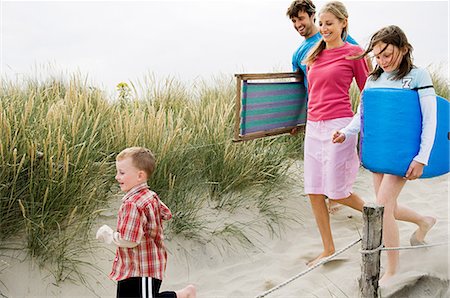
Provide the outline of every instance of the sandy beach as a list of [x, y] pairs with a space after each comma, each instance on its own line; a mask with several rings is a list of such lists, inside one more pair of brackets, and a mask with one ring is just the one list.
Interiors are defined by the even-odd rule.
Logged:
[[[278, 235], [273, 235], [265, 227], [247, 234], [255, 246], [228, 245], [219, 241], [197, 241], [175, 238], [166, 240], [169, 258], [165, 279], [161, 289], [173, 290], [192, 284], [196, 285], [199, 298], [226, 297], [254, 297], [302, 272], [307, 269], [306, 262], [321, 251], [321, 242], [308, 201], [303, 194], [302, 183], [295, 183], [287, 192], [287, 198], [280, 201], [289, 213], [297, 216], [299, 220], [287, 222]], [[108, 279], [115, 247], [99, 244], [85, 260], [97, 266], [96, 270], [86, 267], [86, 280], [90, 286], [67, 281], [56, 286], [54, 276], [44, 269], [39, 269], [20, 252], [5, 251], [0, 254], [0, 297], [115, 297], [116, 284]], [[390, 283], [380, 289], [382, 297], [450, 297], [449, 284], [449, 245], [435, 247], [400, 251], [400, 273], [392, 279]], [[357, 297], [361, 257], [358, 243], [333, 260], [284, 286], [265, 297]], [[408, 182], [400, 195], [399, 202], [419, 212], [437, 217], [437, 223], [425, 238], [429, 244], [448, 242], [449, 228], [449, 175], [439, 177]], [[345, 207], [331, 216], [332, 229], [337, 251], [361, 237], [362, 218], [360, 213]], [[374, 202], [374, 197], [371, 173], [361, 168], [354, 189], [366, 202]], [[409, 246], [409, 238], [416, 228], [413, 224], [399, 222], [401, 246]], [[291, 169], [292, 181], [302, 181], [302, 163], [298, 162]], [[112, 204], [110, 213], [102, 217], [103, 223], [114, 226], [116, 204]], [[244, 208], [232, 215], [235, 220], [246, 222], [250, 212]], [[382, 268], [386, 256], [382, 253]]]

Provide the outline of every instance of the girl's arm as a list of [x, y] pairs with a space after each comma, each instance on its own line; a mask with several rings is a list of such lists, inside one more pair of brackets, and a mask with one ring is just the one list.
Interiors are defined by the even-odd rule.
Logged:
[[360, 111], [360, 107], [361, 105], [359, 103], [356, 114], [353, 117], [350, 123], [344, 128], [340, 130], [333, 133], [332, 140], [333, 143], [341, 143], [345, 141], [347, 135], [354, 135], [358, 133], [360, 130], [361, 120]]
[[346, 127], [341, 130], [341, 132], [347, 135], [353, 135], [358, 134], [360, 130], [361, 120], [360, 112], [361, 104], [359, 104], [357, 108], [357, 110], [351, 121]]
[[[361, 104], [359, 104], [357, 110], [356, 114], [354, 115], [352, 120], [346, 127], [339, 131], [336, 131], [333, 133], [332, 140], [333, 143], [341, 143], [345, 141], [347, 135], [353, 135], [357, 134], [360, 130], [361, 123], [361, 119], [360, 112]], [[353, 72], [355, 80], [360, 91], [362, 92], [368, 78], [368, 62], [364, 59], [353, 60]]]
[[421, 140], [419, 152], [414, 158], [409, 167], [406, 173], [405, 178], [411, 180], [418, 178], [423, 174], [423, 167], [428, 164], [429, 157], [434, 141], [436, 129], [437, 113], [437, 108], [436, 97], [433, 95], [428, 95], [419, 97], [422, 115], [422, 125]]
[[420, 104], [422, 115], [422, 127], [420, 149], [418, 154], [414, 158], [414, 160], [423, 164], [427, 165], [431, 150], [434, 142], [436, 130], [437, 112], [437, 106], [436, 97], [433, 95], [420, 96]]

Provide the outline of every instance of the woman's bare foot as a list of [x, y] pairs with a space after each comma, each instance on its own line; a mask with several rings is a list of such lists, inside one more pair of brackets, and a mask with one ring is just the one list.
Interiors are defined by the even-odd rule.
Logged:
[[177, 298], [196, 298], [196, 289], [193, 285], [189, 285], [184, 288], [180, 290], [176, 291]]
[[340, 204], [334, 201], [329, 199], [327, 204], [328, 212], [332, 215], [336, 213], [343, 208], [343, 205]]
[[430, 229], [434, 226], [436, 222], [436, 218], [430, 216], [426, 216], [423, 222], [416, 231], [412, 234], [410, 238], [410, 242], [411, 246], [423, 245], [425, 242], [424, 240], [426, 235]]
[[334, 254], [334, 252], [322, 252], [322, 253], [313, 259], [308, 261], [306, 264], [309, 267], [311, 267], [315, 265], [321, 261], [325, 258], [330, 256]]
[[379, 286], [384, 286], [392, 277], [393, 276], [395, 275], [395, 272], [391, 273], [393, 272], [385, 272], [381, 278], [379, 280]]

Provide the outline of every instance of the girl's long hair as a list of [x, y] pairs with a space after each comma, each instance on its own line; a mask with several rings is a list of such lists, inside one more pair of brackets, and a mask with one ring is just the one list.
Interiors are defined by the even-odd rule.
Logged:
[[[415, 66], [413, 63], [412, 54], [413, 48], [402, 29], [395, 25], [391, 25], [378, 30], [371, 38], [369, 44], [366, 50], [360, 55], [351, 58], [354, 59], [359, 59], [367, 55], [373, 51], [374, 46], [381, 42], [385, 43], [386, 47], [378, 54], [380, 54], [385, 51], [388, 46], [392, 45], [396, 47], [401, 51], [405, 49], [407, 50], [403, 57], [398, 69], [394, 74], [392, 78], [393, 80], [397, 80], [401, 79], [409, 73]], [[369, 75], [372, 80], [377, 80], [381, 75], [384, 71], [378, 64], [374, 69]]]

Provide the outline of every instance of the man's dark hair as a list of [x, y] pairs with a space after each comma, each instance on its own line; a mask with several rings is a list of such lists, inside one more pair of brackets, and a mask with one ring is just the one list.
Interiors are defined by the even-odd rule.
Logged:
[[296, 0], [292, 2], [290, 6], [287, 10], [286, 15], [291, 19], [294, 17], [298, 17], [298, 13], [301, 12], [305, 12], [310, 16], [312, 16], [316, 11], [315, 5], [309, 0]]

